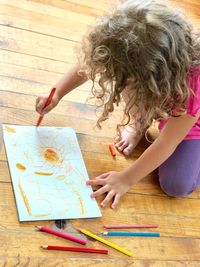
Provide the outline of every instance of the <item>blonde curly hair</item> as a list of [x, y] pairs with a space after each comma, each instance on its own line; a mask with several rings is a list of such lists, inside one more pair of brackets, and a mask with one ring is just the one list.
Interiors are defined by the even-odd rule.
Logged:
[[[191, 91], [187, 84], [187, 74], [190, 69], [199, 65], [200, 53], [200, 48], [199, 35], [195, 36], [190, 26], [180, 14], [168, 6], [161, 4], [157, 1], [152, 0], [138, 1], [130, 0], [124, 2], [117, 7], [112, 14], [109, 14], [99, 19], [96, 25], [89, 33], [84, 36], [82, 44], [82, 58], [80, 63], [82, 70], [93, 82], [92, 91], [94, 97], [99, 100], [98, 106], [103, 107], [103, 111], [97, 122], [98, 126], [109, 117], [109, 115], [114, 109], [114, 105], [119, 105], [122, 97], [122, 93], [128, 85], [129, 87], [129, 101], [124, 110], [124, 117], [118, 127], [127, 125], [130, 121], [130, 111], [134, 106], [134, 114], [131, 115], [137, 118], [136, 123], [136, 130], [142, 131], [151, 124], [152, 120], [157, 118], [161, 118], [172, 115], [172, 109], [179, 110], [180, 114], [184, 113], [186, 102], [191, 93]], [[99, 86], [95, 87], [96, 81]]]

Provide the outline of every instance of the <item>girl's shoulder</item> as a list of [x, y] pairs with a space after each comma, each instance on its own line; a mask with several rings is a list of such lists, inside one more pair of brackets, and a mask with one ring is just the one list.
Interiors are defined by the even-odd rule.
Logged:
[[192, 68], [188, 73], [187, 77], [187, 81], [188, 85], [191, 89], [193, 93], [190, 97], [187, 104], [187, 113], [190, 114], [194, 116], [200, 109], [200, 66], [198, 67]]
[[196, 93], [200, 93], [200, 66], [196, 66], [198, 67], [191, 68], [188, 73], [187, 76], [187, 80], [188, 84], [195, 94]]
[[200, 66], [197, 66], [190, 68], [187, 74], [187, 77], [194, 76], [199, 76], [200, 74]]

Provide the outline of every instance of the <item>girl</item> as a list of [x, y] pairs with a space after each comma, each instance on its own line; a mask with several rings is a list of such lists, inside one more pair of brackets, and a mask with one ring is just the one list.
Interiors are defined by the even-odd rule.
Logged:
[[[132, 165], [120, 172], [112, 171], [103, 174], [86, 183], [92, 186], [101, 185], [99, 189], [90, 196], [95, 198], [102, 194], [108, 193], [100, 205], [105, 206], [112, 200], [112, 208], [116, 207], [122, 195], [126, 193], [128, 189], [158, 167], [160, 187], [170, 196], [179, 197], [192, 193], [200, 184], [200, 66], [199, 62], [200, 50], [200, 44], [187, 23], [183, 18], [168, 7], [152, 0], [138, 1], [131, 0], [123, 3], [112, 13], [100, 19], [97, 24], [84, 39], [82, 47], [83, 57], [80, 64], [71, 69], [56, 85], [57, 91], [52, 102], [48, 107], [44, 108], [46, 97], [39, 97], [36, 102], [36, 110], [43, 115], [56, 106], [63, 96], [89, 79], [93, 81], [92, 91], [95, 97], [101, 100], [105, 109], [97, 122], [98, 127], [114, 109], [114, 105], [119, 105], [123, 95], [126, 105], [124, 111], [124, 119], [117, 127], [119, 133], [120, 126], [126, 126], [116, 139], [116, 147], [126, 155], [130, 155], [143, 134], [154, 119], [159, 120], [159, 126], [160, 132], [158, 137]], [[100, 88], [93, 86], [97, 80]]]

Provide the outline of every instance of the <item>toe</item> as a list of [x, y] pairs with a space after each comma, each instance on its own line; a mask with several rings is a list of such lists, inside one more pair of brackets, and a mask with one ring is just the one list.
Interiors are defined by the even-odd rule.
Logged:
[[133, 144], [129, 144], [123, 151], [124, 154], [126, 155], [130, 155], [133, 151], [134, 147]]
[[119, 142], [115, 143], [115, 146], [118, 148], [122, 146], [124, 142], [124, 140], [120, 140]]
[[125, 140], [122, 145], [118, 147], [119, 152], [120, 151], [124, 151], [124, 150], [128, 145], [128, 144]]
[[115, 138], [114, 142], [116, 145], [119, 141], [120, 143], [121, 138], [120, 134], [119, 136], [118, 134]]

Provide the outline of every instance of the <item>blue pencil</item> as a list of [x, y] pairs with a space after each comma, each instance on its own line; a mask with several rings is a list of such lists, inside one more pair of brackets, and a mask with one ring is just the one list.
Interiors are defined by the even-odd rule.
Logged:
[[111, 231], [113, 232], [105, 232], [101, 233], [104, 235], [111, 236], [128, 236], [143, 237], [160, 237], [160, 233], [152, 232], [117, 232]]

